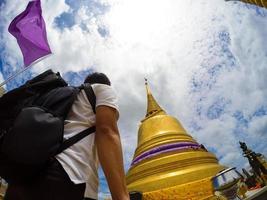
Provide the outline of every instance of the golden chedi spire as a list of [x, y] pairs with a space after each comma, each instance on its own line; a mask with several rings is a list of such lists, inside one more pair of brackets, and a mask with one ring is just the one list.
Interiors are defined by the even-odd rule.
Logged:
[[240, 1], [251, 4], [258, 5], [258, 6], [267, 8], [267, 0], [225, 0], [228, 1]]
[[158, 104], [154, 98], [152, 94], [148, 85], [148, 82], [146, 78], [145, 79], [145, 83], [147, 94], [147, 109], [146, 118], [148, 118], [157, 114], [167, 114], [163, 110]]
[[[138, 191], [144, 194], [149, 195], [157, 194], [157, 199], [167, 198], [164, 196], [159, 195], [167, 192], [157, 192], [160, 190], [167, 190], [179, 187], [180, 192], [186, 188], [190, 190], [190, 194], [201, 197], [198, 192], [202, 194], [203, 198], [213, 194], [211, 178], [226, 167], [219, 165], [216, 157], [211, 153], [206, 150], [204, 146], [197, 143], [186, 131], [177, 119], [167, 114], [159, 105], [153, 96], [146, 80], [145, 84], [147, 93], [147, 112], [139, 127], [137, 147], [135, 151], [131, 166], [126, 176], [127, 184], [129, 191]], [[206, 189], [200, 190], [198, 184], [203, 184], [204, 182]], [[185, 199], [188, 199], [192, 197], [186, 196]]]

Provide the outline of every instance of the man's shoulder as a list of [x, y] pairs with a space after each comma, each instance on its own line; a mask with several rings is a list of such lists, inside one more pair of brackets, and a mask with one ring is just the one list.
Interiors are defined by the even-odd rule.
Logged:
[[103, 89], [108, 88], [112, 89], [113, 88], [109, 85], [105, 84], [96, 83], [91, 85], [93, 89], [99, 89], [97, 88]]
[[93, 90], [94, 91], [96, 95], [100, 93], [107, 93], [105, 92], [109, 93], [113, 93], [115, 94], [115, 93], [114, 89], [110, 86], [105, 84], [100, 84], [96, 83], [98, 84], [93, 84], [91, 85]]
[[103, 84], [92, 84], [92, 87], [96, 97], [96, 107], [102, 105], [103, 105], [114, 108], [117, 110], [118, 110], [118, 100], [117, 95], [115, 91], [111, 86]]

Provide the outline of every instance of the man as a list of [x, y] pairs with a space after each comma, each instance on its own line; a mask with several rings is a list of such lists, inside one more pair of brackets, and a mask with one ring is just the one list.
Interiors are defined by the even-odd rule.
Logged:
[[66, 139], [92, 126], [96, 125], [96, 132], [86, 137], [70, 147], [57, 156], [53, 160], [40, 179], [26, 185], [13, 185], [9, 187], [5, 199], [6, 200], [81, 200], [85, 197], [86, 200], [97, 199], [98, 187], [98, 162], [100, 161], [108, 183], [113, 200], [128, 200], [129, 196], [127, 191], [123, 166], [123, 162], [121, 145], [117, 122], [119, 115], [118, 111], [117, 98], [106, 75], [99, 73], [93, 73], [86, 77], [85, 82], [91, 84], [96, 97], [96, 114], [94, 114], [93, 109], [88, 99], [84, 90], [79, 93], [68, 115], [64, 129], [64, 138]]

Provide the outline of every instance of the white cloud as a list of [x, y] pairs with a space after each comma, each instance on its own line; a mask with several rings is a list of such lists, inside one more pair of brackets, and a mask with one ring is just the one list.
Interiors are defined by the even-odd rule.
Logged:
[[[45, 20], [47, 28], [50, 29], [55, 28], [54, 26], [54, 19], [59, 16], [64, 12], [66, 12], [70, 10], [71, 9], [65, 2], [65, 0], [59, 0], [55, 1], [51, 0], [44, 0], [46, 1], [42, 1], [42, 4], [43, 16]], [[48, 32], [50, 31], [48, 30], [47, 30]]]
[[[46, 21], [49, 41], [54, 54], [35, 66], [34, 70], [39, 72], [51, 67], [62, 72], [71, 70], [77, 71], [91, 67], [99, 71], [105, 72], [111, 79], [120, 99], [120, 107], [121, 111], [119, 125], [121, 131], [126, 163], [129, 166], [136, 145], [138, 125], [145, 115], [146, 105], [146, 97], [144, 85], [144, 76], [148, 78], [155, 97], [166, 111], [179, 119], [187, 130], [201, 143], [205, 144], [208, 148], [216, 150], [216, 154], [223, 164], [231, 166], [242, 166], [245, 162], [241, 154], [238, 143], [240, 136], [248, 142], [248, 146], [258, 146], [256, 150], [267, 155], [267, 149], [263, 144], [267, 134], [261, 134], [266, 127], [266, 117], [251, 118], [254, 112], [262, 106], [266, 105], [267, 91], [265, 86], [267, 70], [266, 66], [267, 60], [266, 39], [267, 31], [266, 10], [260, 9], [265, 15], [258, 15], [254, 9], [241, 3], [225, 2], [221, 0], [178, 1], [174, 0], [159, 1], [103, 0], [106, 4], [111, 5], [110, 9], [104, 16], [89, 16], [84, 7], [80, 8], [75, 17], [75, 23], [85, 23], [89, 31], [83, 30], [79, 24], [69, 29], [61, 30], [54, 25], [54, 18], [71, 9], [63, 0], [59, 1], [42, 1], [44, 17]], [[21, 58], [16, 42], [5, 30], [2, 43], [6, 45], [5, 61], [15, 66]], [[2, 15], [5, 29], [13, 17], [26, 7], [26, 2], [16, 6], [15, 0], [9, 0]], [[207, 115], [209, 108], [219, 99], [224, 99], [226, 104], [218, 118], [210, 119]], [[233, 114], [238, 111], [242, 112], [248, 121], [248, 128], [239, 123]], [[104, 38], [96, 31], [100, 25], [108, 28], [109, 36]], [[244, 133], [236, 133], [238, 125], [243, 126]], [[193, 86], [193, 78], [195, 78], [200, 87]], [[199, 130], [192, 127], [191, 123], [196, 123], [200, 128]]]
[[[0, 85], [4, 80], [2, 73], [0, 73]], [[1, 87], [6, 88], [5, 87], [5, 84], [4, 86]], [[1, 88], [0, 89], [1, 91]]]
[[249, 125], [249, 126], [248, 130], [249, 134], [254, 135], [252, 136], [256, 135], [260, 138], [265, 139], [267, 136], [267, 116], [262, 116], [264, 117], [257, 117], [253, 118], [253, 119]]
[[2, 82], [4, 80], [3, 77], [2, 73], [0, 73], [0, 82]]

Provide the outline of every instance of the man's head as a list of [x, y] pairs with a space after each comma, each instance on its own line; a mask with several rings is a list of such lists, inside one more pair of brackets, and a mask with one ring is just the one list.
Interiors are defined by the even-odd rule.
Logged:
[[85, 79], [84, 83], [88, 83], [93, 84], [98, 83], [102, 84], [111, 85], [111, 83], [108, 77], [103, 73], [94, 72], [94, 73], [88, 75]]

